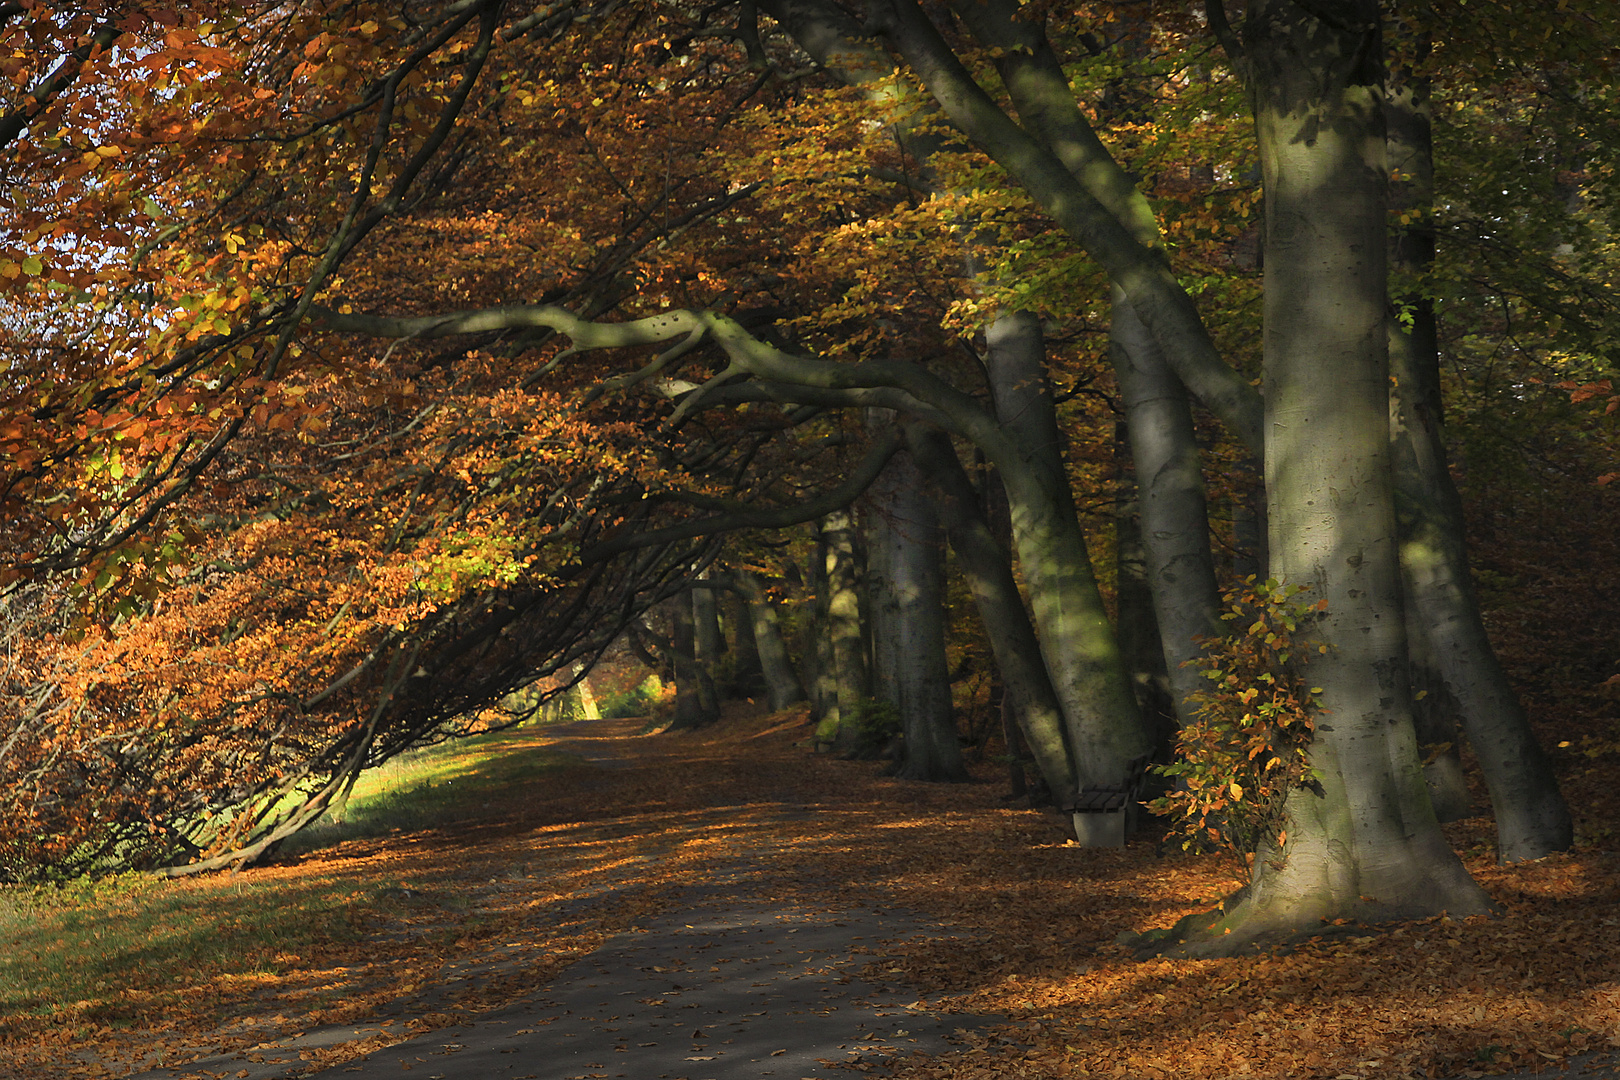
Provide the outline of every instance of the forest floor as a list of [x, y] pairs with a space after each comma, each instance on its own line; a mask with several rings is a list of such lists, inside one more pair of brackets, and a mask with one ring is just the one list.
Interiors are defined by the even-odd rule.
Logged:
[[[809, 754], [802, 712], [768, 716], [738, 712], [702, 732], [639, 734], [640, 721], [605, 721], [521, 732], [523, 746], [566, 763], [480, 801], [452, 823], [339, 842], [239, 874], [136, 886], [83, 912], [42, 907], [32, 932], [0, 927], [0, 947], [14, 965], [90, 961], [52, 956], [52, 935], [108, 944], [76, 1001], [0, 991], [0, 1075], [18, 1080], [125, 1075], [161, 1068], [164, 1075], [256, 1077], [359, 1071], [366, 1056], [448, 1077], [449, 1059], [389, 1058], [382, 1050], [531, 1000], [583, 957], [607, 957], [630, 932], [677, 925], [695, 894], [826, 923], [896, 912], [915, 921], [886, 941], [851, 933], [852, 973], [901, 987], [910, 1013], [1001, 1017], [1000, 1023], [968, 1028], [960, 1047], [850, 1057], [840, 1067], [916, 1080], [978, 1080], [1454, 1077], [1517, 1072], [1565, 1074], [1611, 1060], [1620, 1038], [1620, 813], [1614, 753], [1585, 757], [1566, 743], [1554, 752], [1580, 824], [1576, 851], [1527, 864], [1495, 866], [1488, 815], [1446, 826], [1453, 844], [1505, 913], [1498, 919], [1436, 920], [1318, 940], [1286, 952], [1212, 961], [1132, 960], [1113, 940], [1207, 908], [1237, 885], [1230, 861], [1159, 851], [1152, 826], [1120, 851], [1077, 848], [1056, 815], [1006, 802], [1000, 767], [980, 766], [981, 782], [943, 787], [882, 778], [876, 765]], [[136, 940], [115, 933], [160, 909], [163, 917]]]

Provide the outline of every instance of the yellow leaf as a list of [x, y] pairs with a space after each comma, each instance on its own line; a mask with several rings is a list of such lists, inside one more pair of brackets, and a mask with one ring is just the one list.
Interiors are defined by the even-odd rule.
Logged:
[[1229, 784], [1229, 790], [1233, 798], [1239, 800], [1243, 798], [1244, 791], [1240, 784], [1234, 781]]

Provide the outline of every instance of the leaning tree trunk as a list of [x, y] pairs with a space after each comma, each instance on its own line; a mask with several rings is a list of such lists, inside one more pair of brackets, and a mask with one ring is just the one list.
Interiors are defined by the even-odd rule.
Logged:
[[792, 664], [780, 627], [777, 613], [756, 576], [746, 569], [738, 568], [732, 574], [743, 599], [752, 628], [754, 641], [772, 712], [779, 711], [806, 699], [805, 690]]
[[913, 422], [906, 427], [907, 445], [933, 495], [956, 557], [971, 590], [1003, 679], [1004, 695], [1024, 733], [1030, 752], [1050, 792], [1061, 797], [1078, 789], [1074, 760], [1068, 746], [1062, 707], [1042, 659], [1040, 645], [1011, 570], [1010, 554], [996, 538], [980, 511], [980, 503], [948, 437], [941, 430]]
[[1215, 575], [1202, 473], [1189, 398], [1182, 384], [1166, 362], [1158, 344], [1117, 286], [1114, 290], [1111, 341], [1112, 362], [1121, 390], [1137, 483], [1142, 542], [1147, 556], [1147, 573], [1168, 674], [1179, 720], [1184, 724], [1191, 718], [1189, 697], [1207, 687], [1201, 671], [1188, 664], [1203, 653], [1197, 638], [1222, 636], [1221, 601]]
[[[1054, 406], [1046, 380], [1044, 341], [1037, 317], [1023, 312], [1002, 316], [987, 329], [985, 360], [999, 419], [1017, 450], [995, 460], [1008, 496], [1014, 539], [1040, 638], [1041, 653], [1064, 713], [1068, 744], [1073, 754], [1077, 781], [1083, 788], [1119, 783], [1128, 775], [1130, 761], [1152, 750], [1153, 738], [1141, 715], [1098, 589], [1071, 496]], [[1061, 799], [1069, 792], [1053, 791]]]
[[1308, 585], [1327, 608], [1311, 630], [1326, 651], [1311, 658], [1307, 678], [1321, 688], [1319, 721], [1309, 754], [1320, 779], [1287, 796], [1287, 837], [1280, 850], [1264, 845], [1255, 857], [1253, 880], [1192, 952], [1220, 954], [1265, 937], [1303, 934], [1339, 917], [1367, 921], [1487, 912], [1492, 906], [1441, 834], [1423, 783], [1410, 709], [1388, 438], [1384, 165], [1380, 14], [1375, 0], [1340, 3], [1334, 24], [1319, 20], [1291, 0], [1254, 0], [1246, 29], [1266, 199], [1264, 337], [1267, 483], [1273, 568], [1284, 581]]
[[[1391, 190], [1410, 223], [1396, 232], [1392, 270], [1411, 292], [1399, 298], [1410, 324], [1391, 319], [1388, 330], [1392, 388], [1389, 415], [1405, 595], [1424, 634], [1440, 704], [1454, 704], [1485, 777], [1497, 823], [1498, 855], [1503, 862], [1537, 858], [1569, 847], [1573, 841], [1572, 820], [1550, 763], [1531, 730], [1528, 719], [1493, 650], [1483, 626], [1466, 554], [1461, 501], [1447, 466], [1443, 435], [1435, 311], [1419, 284], [1431, 273], [1434, 256], [1432, 139], [1428, 80], [1409, 77], [1392, 81], [1385, 96], [1390, 170], [1400, 177]], [[1443, 781], [1448, 762], [1439, 758], [1434, 781]]]

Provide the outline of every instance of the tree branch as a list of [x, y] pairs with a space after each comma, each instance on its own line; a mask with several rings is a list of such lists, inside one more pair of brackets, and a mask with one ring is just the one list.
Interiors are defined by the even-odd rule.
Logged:
[[780, 529], [811, 521], [849, 505], [874, 481], [904, 441], [898, 429], [891, 429], [879, 438], [849, 477], [839, 486], [816, 498], [791, 507], [761, 508], [740, 504], [731, 511], [646, 532], [621, 534], [581, 553], [581, 562], [586, 565], [600, 562], [629, 550], [685, 539], [747, 529]]

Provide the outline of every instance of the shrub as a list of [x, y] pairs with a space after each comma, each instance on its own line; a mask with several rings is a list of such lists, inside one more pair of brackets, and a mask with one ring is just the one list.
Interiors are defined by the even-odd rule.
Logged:
[[1205, 654], [1190, 662], [1213, 684], [1193, 698], [1197, 705], [1192, 721], [1178, 734], [1176, 762], [1153, 770], [1173, 780], [1173, 790], [1148, 804], [1150, 811], [1173, 818], [1172, 837], [1180, 836], [1184, 850], [1230, 850], [1238, 856], [1243, 877], [1248, 875], [1255, 852], [1264, 847], [1282, 856], [1288, 836], [1284, 803], [1290, 791], [1319, 779], [1308, 758], [1320, 688], [1309, 687], [1302, 674], [1308, 653], [1297, 639], [1298, 631], [1326, 608], [1325, 600], [1311, 604], [1298, 599], [1307, 586], [1285, 586], [1272, 579], [1258, 585], [1252, 577], [1226, 593], [1223, 618], [1235, 626], [1226, 637], [1200, 639]]

